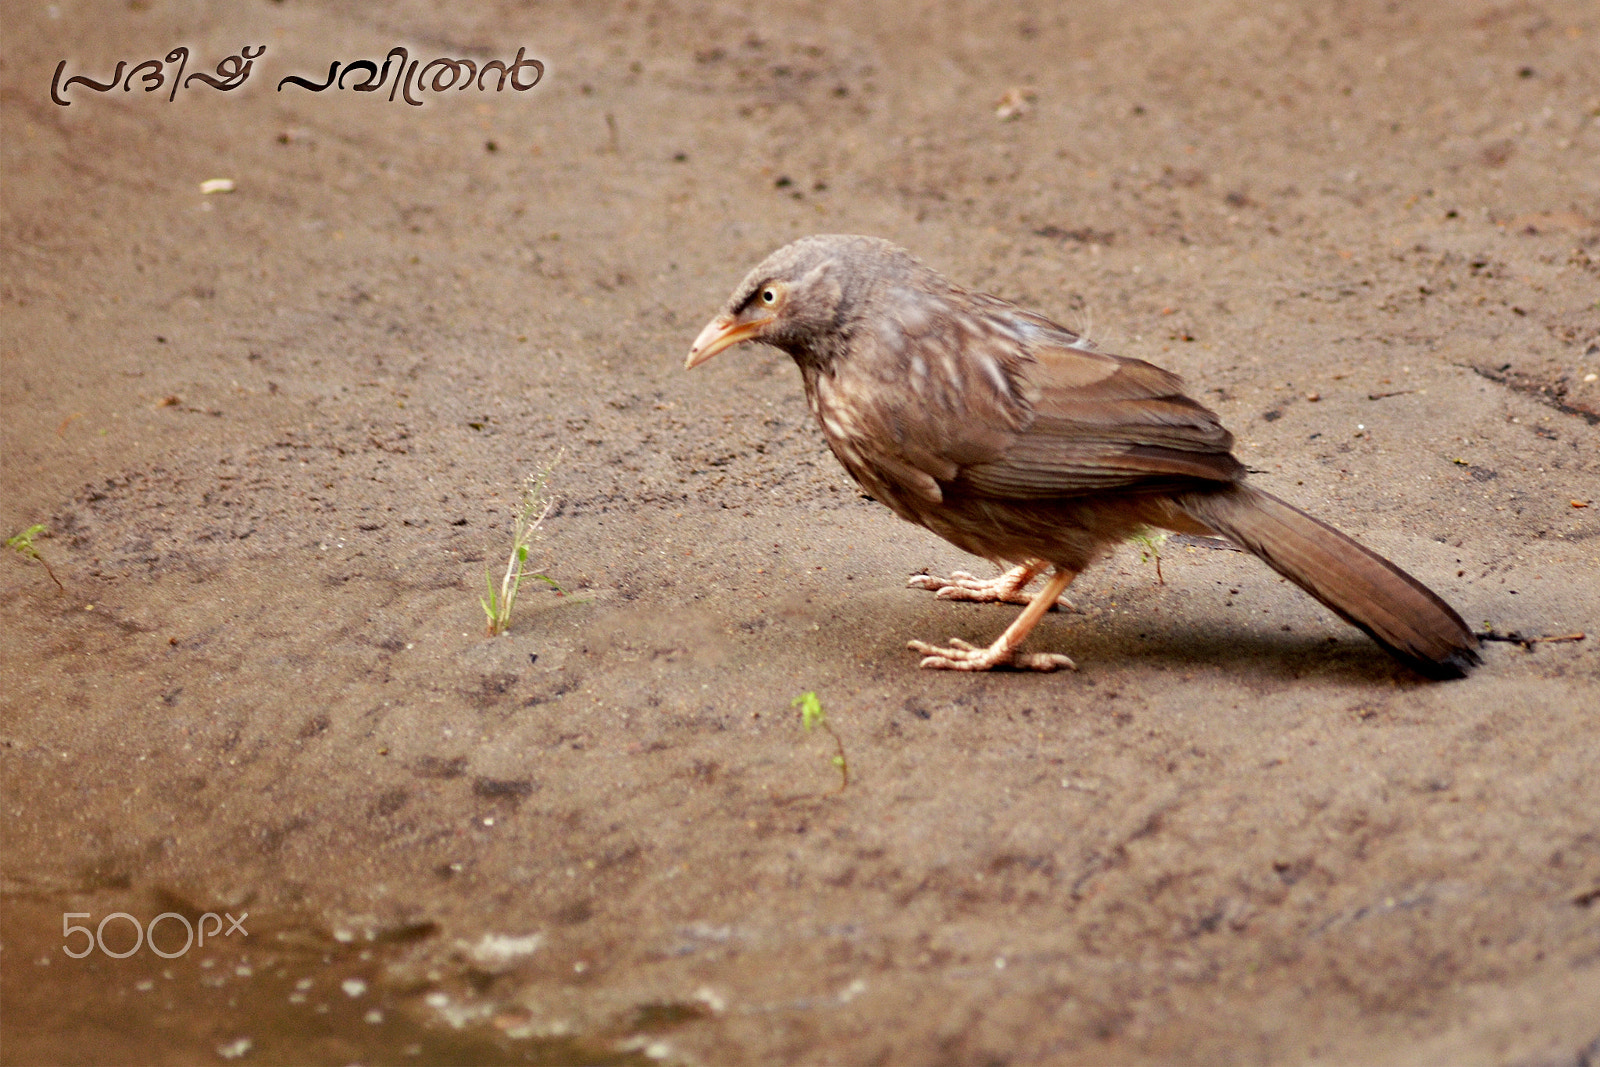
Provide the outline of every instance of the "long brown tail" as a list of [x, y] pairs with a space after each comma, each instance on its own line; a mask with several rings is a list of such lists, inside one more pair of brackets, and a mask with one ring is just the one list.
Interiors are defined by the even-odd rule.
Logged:
[[1436, 594], [1394, 564], [1335, 529], [1267, 493], [1240, 483], [1226, 489], [1176, 494], [1173, 501], [1183, 512], [1247, 549], [1347, 621], [1366, 632], [1395, 657], [1426, 676], [1441, 679], [1463, 677], [1479, 660], [1477, 639], [1456, 612]]

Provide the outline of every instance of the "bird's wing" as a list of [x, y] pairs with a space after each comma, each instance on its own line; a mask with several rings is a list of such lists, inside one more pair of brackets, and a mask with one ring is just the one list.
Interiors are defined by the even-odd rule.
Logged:
[[1245, 470], [1230, 454], [1232, 438], [1212, 412], [1183, 394], [1179, 377], [1143, 361], [1069, 346], [1076, 337], [1044, 320], [1028, 316], [1024, 331], [1034, 342], [1007, 360], [1007, 369], [1023, 402], [1031, 411], [1031, 418], [994, 457], [962, 465], [950, 488], [975, 495], [1013, 499], [1040, 499], [1128, 487], [1157, 487], [1238, 480]]

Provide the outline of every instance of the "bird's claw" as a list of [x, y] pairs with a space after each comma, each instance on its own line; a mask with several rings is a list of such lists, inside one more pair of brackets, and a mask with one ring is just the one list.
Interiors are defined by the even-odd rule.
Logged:
[[912, 574], [907, 581], [907, 587], [936, 592], [955, 585], [960, 579], [973, 577], [966, 572], [962, 571], [953, 571], [950, 578], [945, 578], [937, 575], [925, 574]]
[[[949, 578], [925, 574], [912, 575], [907, 582], [908, 587], [932, 591], [938, 599], [966, 602], [1032, 604], [1035, 594], [1025, 591], [1026, 581], [1019, 581], [1019, 570], [1014, 570], [992, 579], [981, 579], [965, 571], [957, 570], [951, 572]], [[1075, 610], [1074, 605], [1065, 597], [1060, 597], [1050, 610], [1060, 608]]]
[[918, 640], [908, 641], [908, 648], [924, 655], [920, 668], [971, 671], [984, 671], [999, 667], [1009, 667], [1014, 669], [1047, 672], [1063, 669], [1076, 670], [1076, 664], [1066, 655], [1051, 653], [1024, 653], [1006, 648], [1001, 641], [987, 647], [979, 647], [953, 636], [947, 646], [941, 647]]

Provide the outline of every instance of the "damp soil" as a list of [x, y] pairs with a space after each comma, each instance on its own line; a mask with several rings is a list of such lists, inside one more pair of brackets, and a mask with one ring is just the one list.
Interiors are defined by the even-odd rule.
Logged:
[[[371, 7], [310, 1], [209, 8], [153, 2], [41, 4], [13, 14], [0, 60], [4, 536], [41, 524], [37, 553], [0, 558], [0, 1061], [11, 1063], [1592, 1063], [1600, 1053], [1600, 239], [1600, 12], [1582, 0], [1506, 4], [1238, 3], [929, 6], [691, 3]], [[827, 453], [785, 356], [737, 349], [685, 375], [687, 344], [753, 262], [798, 234], [858, 231], [893, 238], [956, 279], [1039, 308], [1119, 351], [1173, 368], [1231, 427], [1253, 479], [1400, 561], [1496, 640], [1467, 681], [1426, 683], [1248, 556], [1191, 540], [1125, 547], [1083, 577], [1030, 641], [1075, 657], [1078, 672], [971, 676], [919, 671], [907, 638], [990, 640], [1016, 609], [940, 602], [904, 584], [908, 573], [985, 568], [863, 498]], [[535, 88], [390, 94], [287, 84], [400, 47], [412, 58], [540, 59]], [[504, 569], [525, 478], [549, 467], [552, 497], [507, 634], [484, 636], [484, 574]], [[132, 68], [182, 46], [192, 73], [264, 45], [244, 85], [143, 92]], [[814, 691], [849, 760], [843, 789], [830, 736], [803, 731], [793, 700]], [[50, 90], [59, 63], [99, 84], [125, 61], [132, 88]]]

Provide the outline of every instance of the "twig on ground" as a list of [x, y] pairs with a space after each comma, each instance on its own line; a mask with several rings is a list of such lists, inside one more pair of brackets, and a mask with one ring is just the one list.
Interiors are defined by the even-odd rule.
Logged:
[[1532, 645], [1539, 643], [1575, 642], [1585, 640], [1587, 636], [1584, 632], [1577, 632], [1561, 635], [1544, 635], [1528, 636], [1516, 631], [1501, 633], [1489, 626], [1475, 635], [1482, 641], [1494, 641], [1518, 644], [1528, 651], [1532, 651]]

